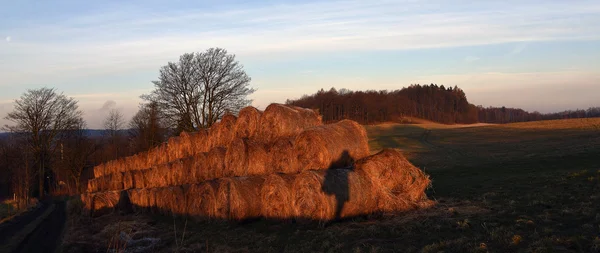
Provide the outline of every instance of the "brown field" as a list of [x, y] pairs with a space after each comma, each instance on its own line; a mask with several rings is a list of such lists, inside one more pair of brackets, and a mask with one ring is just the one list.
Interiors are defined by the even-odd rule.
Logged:
[[[242, 223], [207, 221], [195, 222], [164, 216], [112, 214], [93, 219], [78, 216], [74, 210], [69, 218], [68, 229], [62, 249], [66, 252], [105, 252], [110, 248], [144, 249], [150, 252], [412, 252], [600, 252], [600, 119], [580, 119], [533, 122], [503, 125], [449, 126], [431, 123], [402, 125], [398, 124], [386, 124], [366, 127], [372, 154], [383, 148], [400, 148], [410, 161], [431, 176], [432, 186], [426, 194], [438, 202], [433, 208], [407, 213], [385, 214], [358, 217], [328, 224], [301, 224], [260, 220]], [[129, 245], [124, 245], [122, 237], [131, 237]]]

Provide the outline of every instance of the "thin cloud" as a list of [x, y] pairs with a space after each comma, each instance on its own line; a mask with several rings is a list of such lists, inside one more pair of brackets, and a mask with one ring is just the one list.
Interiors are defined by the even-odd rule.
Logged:
[[527, 47], [527, 43], [518, 43], [508, 54], [508, 56], [512, 56], [517, 55], [524, 51]]
[[[434, 4], [424, 5], [419, 1], [379, 1], [370, 2], [358, 1], [323, 2], [306, 4], [302, 3], [257, 7], [242, 6], [238, 8], [206, 11], [194, 9], [167, 12], [159, 14], [147, 13], [135, 8], [96, 13], [86, 16], [77, 16], [52, 25], [40, 24], [15, 30], [35, 38], [5, 52], [16, 57], [12, 64], [24, 69], [35, 67], [41, 75], [61, 72], [61, 75], [84, 75], [89, 72], [125, 72], [138, 69], [155, 69], [167, 61], [174, 60], [183, 52], [200, 51], [210, 47], [219, 46], [248, 59], [258, 59], [275, 56], [293, 58], [304, 57], [312, 53], [317, 53], [386, 50], [406, 50], [430, 48], [455, 47], [529, 41], [574, 40], [600, 39], [600, 27], [593, 24], [600, 23], [600, 2], [590, 1], [574, 4], [562, 1], [549, 3], [548, 8], [540, 9], [535, 3], [521, 3], [517, 10], [511, 3], [481, 3], [480, 8], [466, 12], [452, 9], [452, 3], [447, 3], [447, 11], [440, 11]], [[5, 76], [10, 76], [5, 82], [19, 82], [18, 76], [11, 78], [8, 70]], [[581, 15], [588, 15], [587, 19], [572, 19]], [[515, 54], [525, 49], [516, 48]]]
[[472, 56], [468, 56], [466, 57], [465, 57], [464, 61], [468, 63], [474, 62], [480, 60], [480, 58], [478, 57]]
[[11, 38], [12, 40], [11, 36], [8, 36], [5, 38], [6, 42], [11, 42]]

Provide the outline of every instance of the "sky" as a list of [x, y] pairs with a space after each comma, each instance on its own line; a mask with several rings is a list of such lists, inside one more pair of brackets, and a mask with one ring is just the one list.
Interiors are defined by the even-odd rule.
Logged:
[[182, 0], [160, 1], [88, 1], [70, 0], [64, 1], [0, 0], [0, 125], [11, 124], [3, 118], [13, 109], [13, 102], [28, 89], [52, 87], [77, 100], [89, 128], [102, 128], [102, 121], [110, 109], [119, 109], [130, 119], [142, 101], [139, 96], [152, 90], [160, 68], [185, 53], [200, 52], [212, 47], [221, 47], [234, 54], [252, 80], [251, 86], [258, 90], [250, 96], [255, 106], [261, 109], [274, 102], [281, 102], [332, 87], [359, 90], [399, 89], [408, 85], [433, 83], [461, 87], [474, 105], [516, 107], [531, 111], [550, 112], [600, 106], [600, 0], [492, 0], [480, 1], [458, 0], [278, 1], [204, 1]]

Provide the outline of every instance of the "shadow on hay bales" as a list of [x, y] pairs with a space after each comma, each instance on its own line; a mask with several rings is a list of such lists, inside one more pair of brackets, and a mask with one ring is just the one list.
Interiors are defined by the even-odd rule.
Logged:
[[[336, 161], [332, 162], [325, 174], [322, 190], [325, 194], [334, 196], [336, 201], [335, 214], [335, 219], [340, 219], [342, 211], [344, 207], [345, 203], [349, 201], [350, 194], [349, 190], [350, 188], [347, 173], [335, 173], [338, 172], [336, 165], [341, 163], [350, 161], [354, 164], [354, 160], [351, 156], [348, 150], [344, 150], [340, 158]], [[349, 166], [348, 169], [353, 170], [353, 166]]]

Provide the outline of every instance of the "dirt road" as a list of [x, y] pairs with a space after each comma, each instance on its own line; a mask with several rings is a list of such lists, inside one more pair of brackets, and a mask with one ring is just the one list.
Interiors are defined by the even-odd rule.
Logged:
[[[17, 218], [14, 222], [8, 224], [0, 229], [0, 242], [3, 246], [1, 252], [55, 252], [57, 248], [60, 244], [62, 232], [66, 221], [66, 205], [65, 201], [48, 201], [40, 208]], [[48, 214], [45, 218], [41, 216]]]

